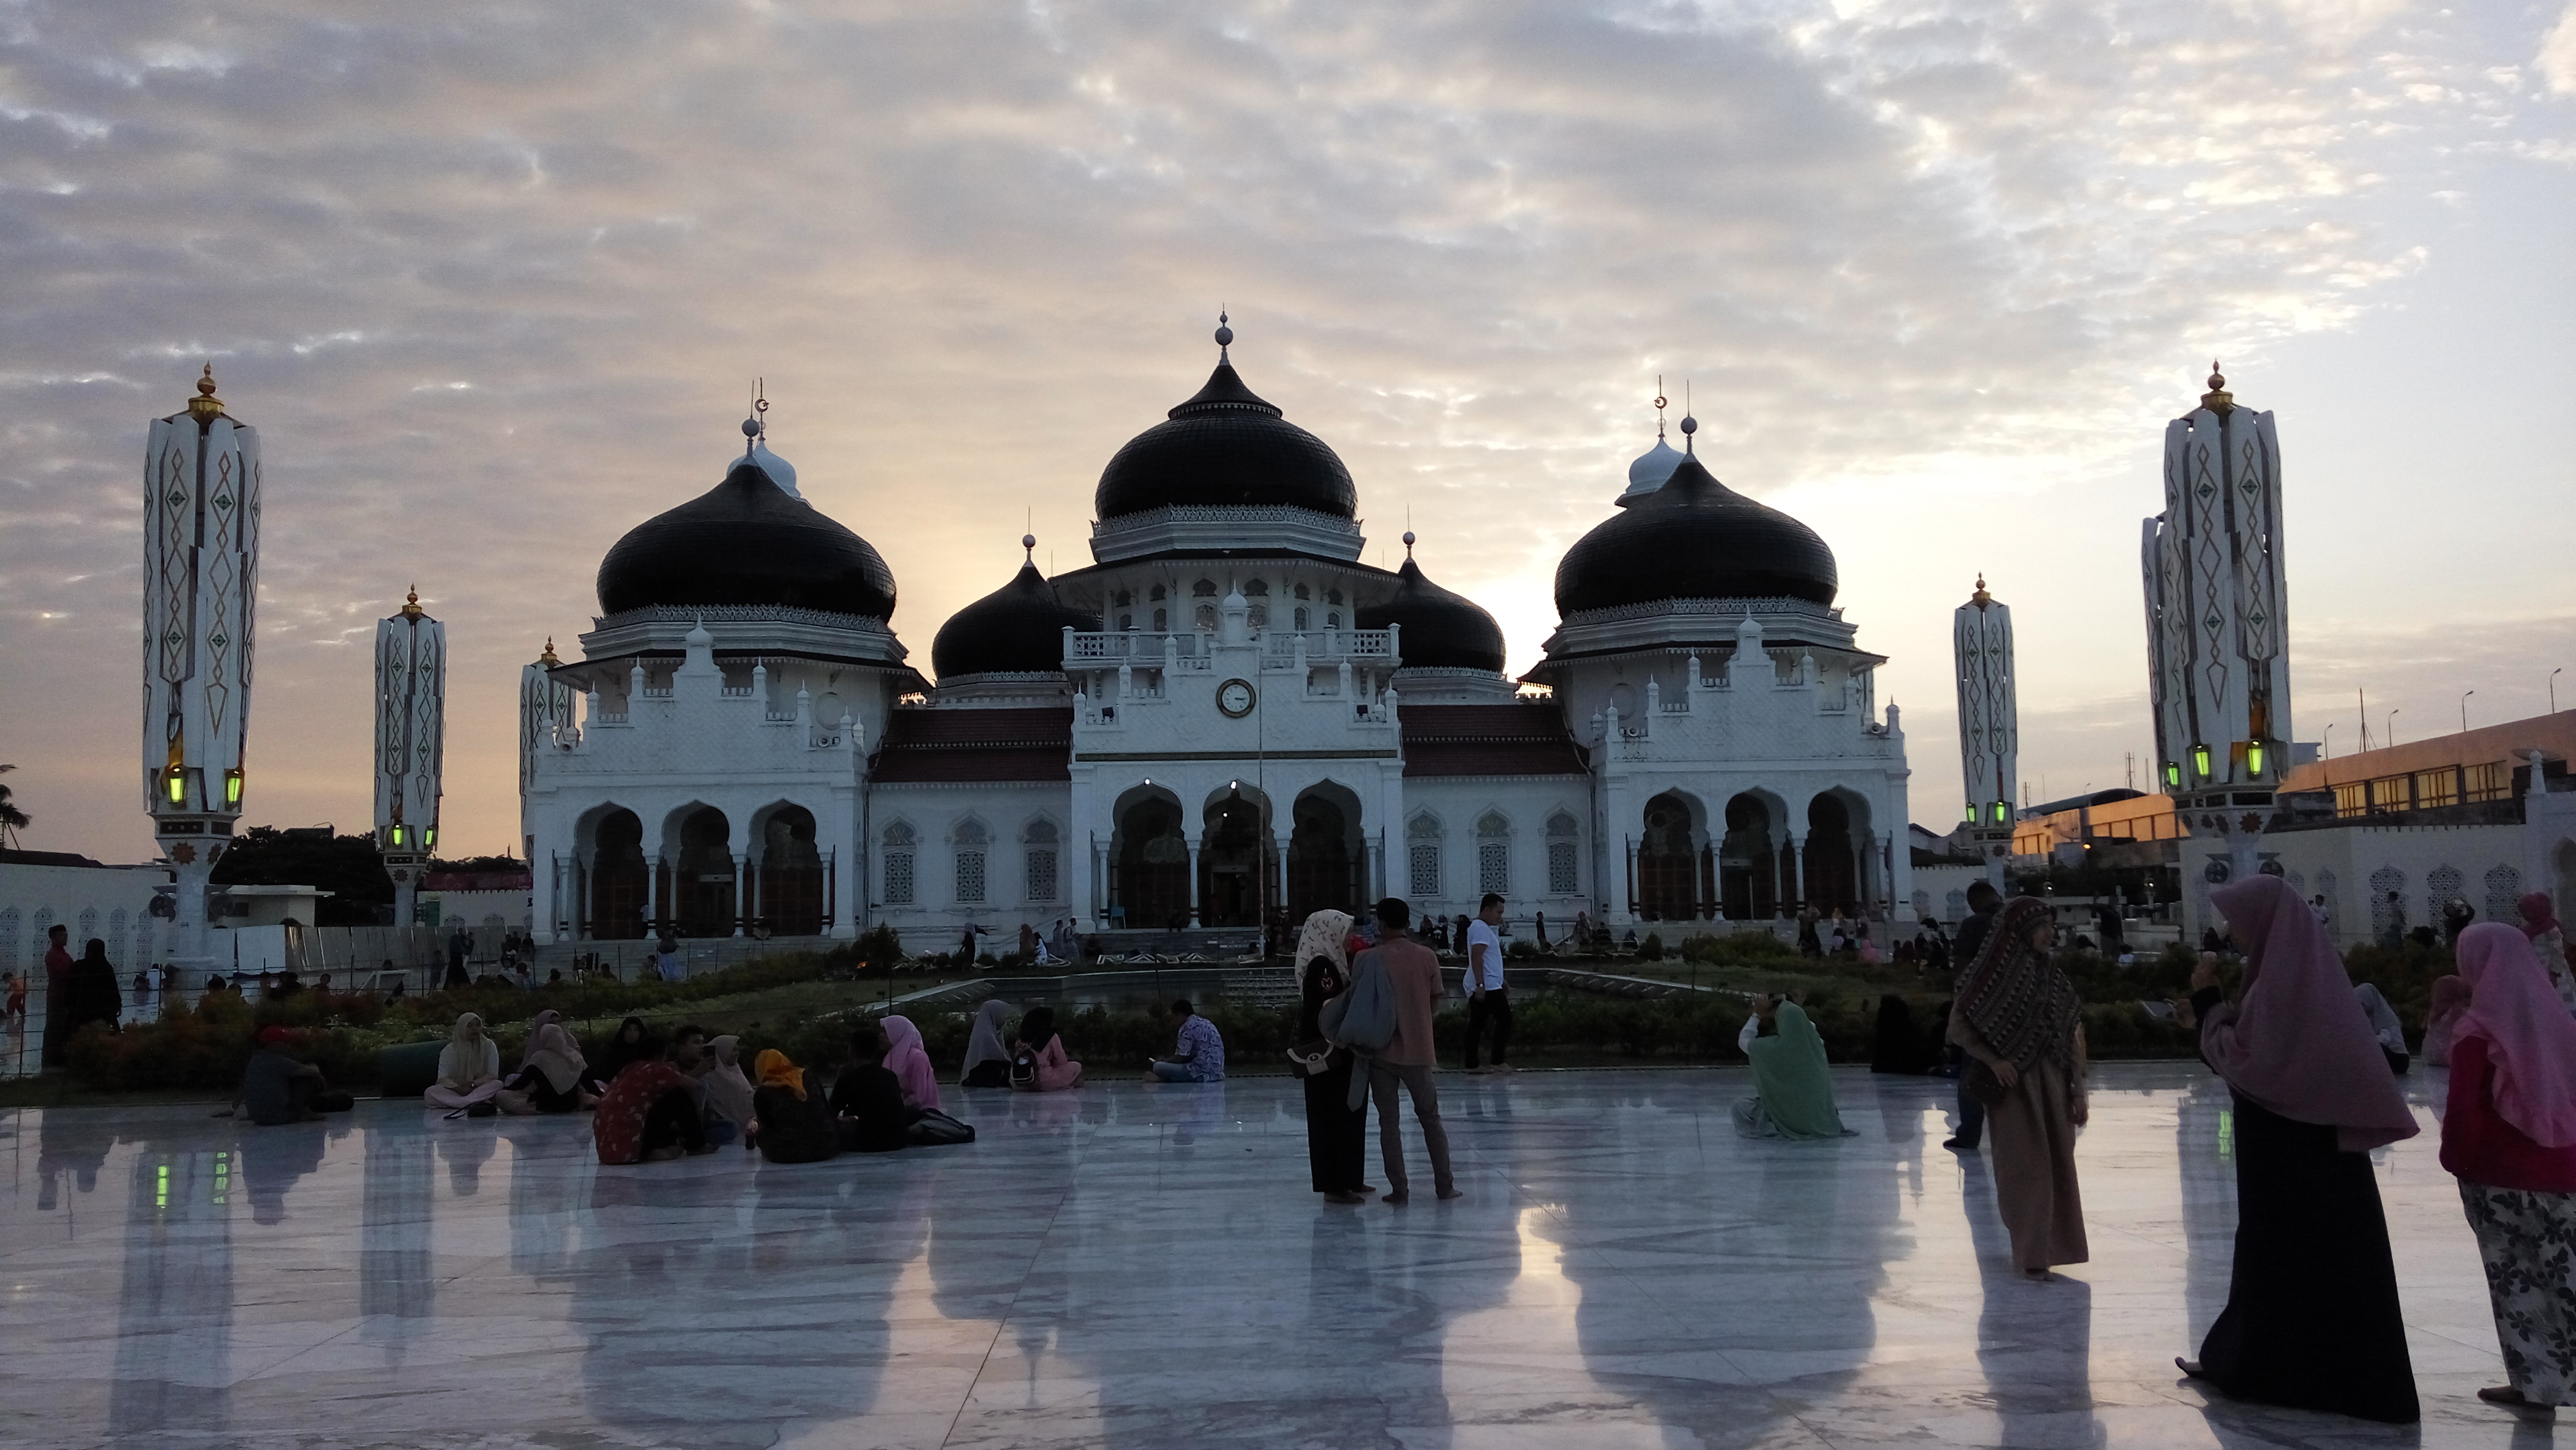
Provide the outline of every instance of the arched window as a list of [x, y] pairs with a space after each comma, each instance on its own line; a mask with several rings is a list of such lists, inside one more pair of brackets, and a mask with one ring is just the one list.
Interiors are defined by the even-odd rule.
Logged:
[[1509, 825], [1505, 818], [1496, 812], [1489, 812], [1477, 822], [1479, 892], [1509, 895], [1510, 881]]
[[1160, 583], [1151, 587], [1148, 597], [1149, 602], [1161, 602], [1167, 598], [1166, 587]]
[[1337, 588], [1333, 588], [1326, 591], [1326, 603], [1333, 605], [1341, 605], [1346, 602], [1341, 591]]
[[1409, 894], [1417, 900], [1440, 897], [1440, 859], [1441, 828], [1437, 819], [1425, 812], [1412, 818], [1406, 829]]
[[2406, 923], [2403, 896], [2406, 876], [2394, 868], [2383, 867], [2373, 873], [2369, 879], [2374, 936], [2385, 937], [2393, 931], [2402, 931]]
[[1255, 628], [1264, 628], [1268, 625], [1267, 604], [1255, 604], [1250, 607], [1248, 614], [1248, 623]]
[[1030, 902], [1055, 902], [1058, 897], [1059, 860], [1057, 827], [1048, 820], [1030, 822], [1024, 833], [1026, 896]]
[[1192, 586], [1192, 593], [1194, 597], [1211, 599], [1217, 596], [1217, 588], [1214, 582], [1208, 579], [1201, 579]]
[[0, 911], [0, 970], [17, 971], [21, 963], [20, 933], [23, 919], [19, 908], [13, 906]]
[[1304, 632], [1310, 629], [1310, 613], [1308, 608], [1302, 605], [1295, 608], [1293, 616], [1293, 629], [1298, 632]]
[[1253, 579], [1244, 585], [1242, 591], [1247, 598], [1266, 598], [1270, 592], [1265, 580]]
[[1168, 632], [1169, 627], [1167, 610], [1163, 608], [1157, 608], [1152, 611], [1152, 628], [1154, 632], [1161, 633]]
[[1119, 617], [1118, 628], [1123, 631], [1133, 630], [1135, 626], [1133, 613], [1121, 613]]
[[1303, 583], [1298, 583], [1293, 588], [1293, 597], [1298, 600], [1307, 600], [1311, 598], [1310, 587]]
[[1124, 607], [1132, 604], [1132, 596], [1130, 592], [1124, 589], [1113, 592], [1112, 605], [1118, 607]]
[[96, 908], [83, 909], [79, 917], [76, 933], [70, 944], [72, 954], [76, 957], [85, 955], [87, 942], [99, 935], [100, 914]]
[[986, 900], [988, 832], [984, 826], [970, 818], [959, 823], [953, 833], [955, 871], [954, 876], [954, 899], [961, 904], [980, 904]]
[[1326, 627], [1331, 630], [1340, 630], [1342, 623], [1342, 617], [1339, 611], [1328, 612]]
[[141, 967], [142, 963], [134, 959], [129, 951], [129, 913], [123, 908], [117, 908], [110, 915], [107, 937], [110, 960], [122, 967]]
[[1214, 606], [1202, 603], [1195, 607], [1195, 624], [1197, 629], [1204, 632], [1213, 632], [1216, 627], [1216, 612]]
[[916, 834], [907, 824], [897, 823], [887, 827], [883, 835], [882, 900], [887, 905], [912, 905], [915, 900], [915, 860]]
[[2511, 924], [2517, 921], [2519, 914], [2519, 899], [2522, 894], [2521, 875], [2518, 869], [2508, 865], [2497, 865], [2484, 873], [2485, 903], [2485, 920]]
[[1550, 817], [1547, 823], [1548, 892], [1555, 895], [1573, 895], [1579, 893], [1579, 824], [1571, 812], [1559, 811]]

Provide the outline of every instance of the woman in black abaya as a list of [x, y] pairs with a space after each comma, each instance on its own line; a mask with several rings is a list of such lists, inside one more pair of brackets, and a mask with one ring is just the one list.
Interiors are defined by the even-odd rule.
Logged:
[[1302, 995], [1297, 1047], [1291, 1050], [1292, 1066], [1304, 1084], [1313, 1189], [1334, 1204], [1359, 1204], [1372, 1189], [1364, 1180], [1366, 1103], [1350, 1107], [1352, 1052], [1325, 1041], [1319, 1021], [1324, 1005], [1350, 986], [1348, 935], [1354, 918], [1344, 912], [1323, 909], [1310, 915], [1301, 931], [1294, 956]]

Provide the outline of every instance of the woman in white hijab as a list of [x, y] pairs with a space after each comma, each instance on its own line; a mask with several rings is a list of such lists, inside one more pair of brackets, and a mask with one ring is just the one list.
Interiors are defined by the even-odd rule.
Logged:
[[1008, 1088], [1010, 1055], [1002, 1030], [1009, 1015], [1009, 1005], [997, 998], [986, 1000], [978, 1010], [964, 1055], [961, 1086]]
[[424, 1093], [425, 1100], [433, 1107], [458, 1112], [493, 1101], [503, 1092], [498, 1047], [487, 1035], [481, 1017], [469, 1012], [458, 1017], [449, 1041], [440, 1054], [436, 1080]]
[[1374, 1189], [1364, 1181], [1366, 1102], [1350, 1105], [1353, 1053], [1324, 1039], [1320, 1019], [1324, 1005], [1348, 989], [1351, 979], [1348, 937], [1354, 919], [1346, 912], [1326, 910], [1312, 913], [1303, 925], [1293, 958], [1301, 992], [1298, 1044], [1290, 1050], [1292, 1068], [1303, 1081], [1309, 1138], [1312, 1189], [1334, 1204], [1359, 1204]]

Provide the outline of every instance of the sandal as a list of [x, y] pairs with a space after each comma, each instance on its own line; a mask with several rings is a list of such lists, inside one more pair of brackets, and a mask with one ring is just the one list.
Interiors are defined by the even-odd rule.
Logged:
[[2177, 1356], [2174, 1360], [2175, 1367], [2188, 1378], [2205, 1380], [2209, 1378], [2204, 1366], [2196, 1362]]

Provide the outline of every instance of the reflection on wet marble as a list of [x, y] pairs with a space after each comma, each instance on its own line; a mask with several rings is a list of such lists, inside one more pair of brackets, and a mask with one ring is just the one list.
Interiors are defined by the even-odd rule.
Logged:
[[2096, 1261], [2045, 1287], [2012, 1276], [1983, 1164], [1944, 1152], [1949, 1084], [1840, 1074], [1850, 1139], [1811, 1145], [1737, 1139], [1726, 1106], [1748, 1086], [1740, 1069], [1537, 1074], [1440, 1082], [1464, 1200], [1340, 1210], [1309, 1193], [1298, 1093], [1281, 1078], [1203, 1087], [1097, 1084], [1060, 1097], [965, 1094], [978, 1145], [778, 1167], [739, 1152], [643, 1168], [597, 1168], [579, 1119], [446, 1121], [405, 1103], [370, 1103], [324, 1126], [252, 1130], [187, 1107], [0, 1115], [0, 1251], [9, 1303], [0, 1325], [0, 1443], [16, 1446], [1299, 1446], [1466, 1450], [1530, 1447], [2199, 1446], [2542, 1446], [2550, 1430], [2473, 1400], [2500, 1372], [2474, 1249], [2430, 1134], [2378, 1155], [2427, 1421], [2413, 1430], [2210, 1402], [2170, 1369], [2224, 1303], [2234, 1212], [2224, 1090], [2193, 1065], [2105, 1065], [2080, 1156]]

